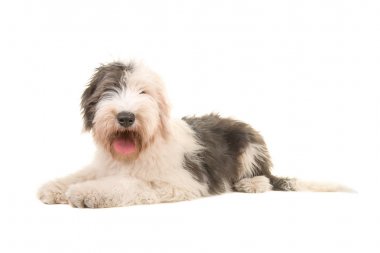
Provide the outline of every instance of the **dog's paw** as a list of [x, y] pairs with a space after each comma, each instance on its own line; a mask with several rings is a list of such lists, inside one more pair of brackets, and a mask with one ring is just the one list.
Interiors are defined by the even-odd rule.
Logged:
[[67, 190], [66, 195], [68, 202], [72, 207], [81, 208], [103, 208], [120, 206], [115, 200], [111, 198], [106, 196], [100, 192], [96, 190], [96, 188], [89, 187], [86, 185], [81, 184], [77, 184], [72, 186]]
[[42, 186], [38, 191], [37, 196], [43, 203], [48, 204], [67, 204], [67, 199], [65, 195], [65, 192], [67, 188], [67, 186], [62, 183], [58, 181], [51, 181]]
[[268, 178], [264, 176], [255, 176], [257, 177], [249, 178], [245, 178], [237, 182], [234, 186], [235, 190], [240, 191], [238, 192], [256, 193], [260, 193], [272, 190], [272, 186]]

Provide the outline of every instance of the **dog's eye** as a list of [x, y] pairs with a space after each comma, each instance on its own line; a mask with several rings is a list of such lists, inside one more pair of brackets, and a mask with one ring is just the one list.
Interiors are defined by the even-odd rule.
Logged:
[[140, 91], [140, 94], [146, 94], [146, 92], [144, 91]]

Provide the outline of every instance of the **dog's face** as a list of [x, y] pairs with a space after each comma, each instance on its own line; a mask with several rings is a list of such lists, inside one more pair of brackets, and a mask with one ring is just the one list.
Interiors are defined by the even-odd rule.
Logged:
[[88, 86], [83, 93], [81, 105], [82, 109], [85, 130], [92, 130], [95, 141], [102, 146], [116, 159], [125, 161], [129, 161], [137, 158], [141, 152], [149, 146], [158, 137], [165, 138], [167, 131], [167, 121], [169, 117], [169, 107], [167, 103], [163, 84], [158, 76], [143, 65], [133, 63], [125, 64], [118, 62], [100, 66], [94, 74]]

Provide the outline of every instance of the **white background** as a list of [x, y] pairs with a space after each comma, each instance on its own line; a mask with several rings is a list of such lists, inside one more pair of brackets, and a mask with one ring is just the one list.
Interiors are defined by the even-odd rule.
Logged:
[[[290, 1], [277, 0], [261, 1], [200, 1], [145, 1], [1, 1], [0, 6], [0, 116], [1, 221], [0, 252], [242, 252], [379, 252], [379, 229], [378, 186], [380, 163], [380, 21], [379, 1], [360, 0]], [[240, 119], [251, 124], [264, 135], [274, 160], [276, 174], [303, 178], [341, 182], [357, 190], [357, 194], [327, 193], [300, 193], [230, 194], [188, 202], [101, 210], [75, 209], [65, 206], [45, 206], [34, 197], [38, 187], [46, 181], [75, 171], [90, 160], [94, 149], [90, 135], [81, 133], [82, 125], [79, 107], [81, 92], [94, 70], [100, 63], [131, 58], [142, 60], [159, 73], [166, 82], [174, 117], [215, 112]]]

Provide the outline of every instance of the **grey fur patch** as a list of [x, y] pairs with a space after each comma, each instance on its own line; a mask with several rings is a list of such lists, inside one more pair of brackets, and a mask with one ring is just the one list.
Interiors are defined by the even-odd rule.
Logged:
[[189, 124], [191, 128], [195, 131], [197, 140], [204, 148], [204, 149], [194, 154], [189, 154], [185, 155], [184, 166], [193, 176], [199, 182], [208, 184], [210, 194], [218, 194], [226, 191], [225, 186], [226, 181], [232, 189], [234, 184], [240, 180], [241, 170], [242, 166], [239, 158], [250, 144], [257, 144], [263, 147], [264, 154], [259, 157], [255, 157], [255, 163], [252, 163], [254, 175], [247, 175], [246, 178], [253, 178], [256, 176], [266, 176], [273, 187], [273, 190], [286, 191], [294, 191], [294, 179], [278, 177], [271, 174], [272, 163], [265, 142], [259, 133], [246, 123], [226, 118], [222, 118], [218, 115], [214, 114], [210, 114], [202, 117], [186, 117], [182, 119]]
[[[199, 143], [205, 148], [196, 154], [189, 154], [185, 156], [184, 167], [191, 172], [195, 179], [203, 183], [207, 183], [211, 194], [217, 194], [225, 191], [225, 181], [232, 187], [237, 180], [240, 174], [239, 170], [242, 166], [239, 158], [251, 142], [252, 144], [266, 145], [260, 134], [247, 124], [242, 122], [226, 118], [222, 118], [218, 115], [214, 114], [210, 114], [202, 117], [187, 117], [183, 118], [195, 132]], [[271, 163], [268, 155], [268, 159], [261, 159], [256, 162], [259, 166], [258, 170], [260, 175], [270, 175], [270, 171]]]
[[117, 92], [124, 86], [125, 88], [126, 84], [124, 78], [125, 72], [131, 72], [134, 70], [134, 66], [133, 62], [128, 64], [124, 64], [119, 62], [113, 62], [108, 64], [99, 66], [96, 70], [84, 92], [82, 95], [81, 106], [85, 130], [90, 130], [93, 125], [93, 121], [95, 114], [96, 106], [99, 101], [105, 94], [109, 94], [112, 92]]

